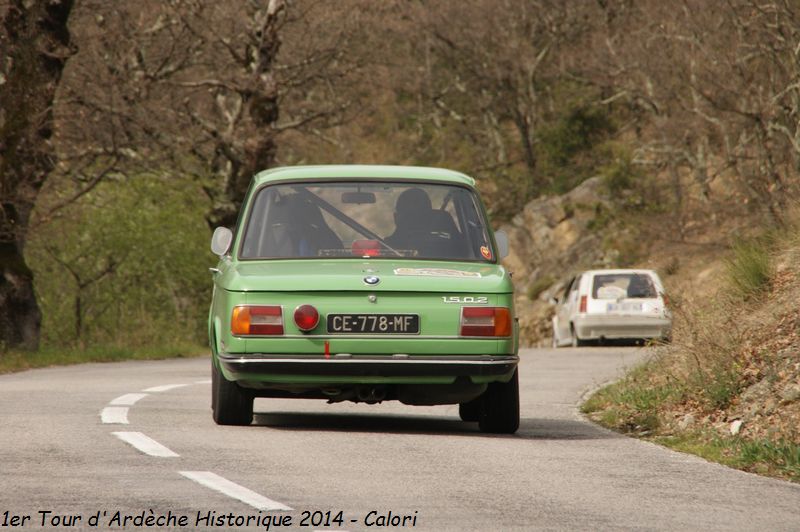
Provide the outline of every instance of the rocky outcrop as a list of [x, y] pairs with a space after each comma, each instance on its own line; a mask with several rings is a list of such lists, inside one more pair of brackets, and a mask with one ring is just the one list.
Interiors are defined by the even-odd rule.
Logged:
[[587, 180], [571, 191], [561, 196], [546, 196], [532, 200], [511, 222], [500, 227], [509, 235], [510, 252], [503, 262], [513, 274], [516, 288], [515, 303], [520, 320], [523, 345], [530, 345], [549, 341], [552, 307], [548, 301], [570, 276], [584, 269], [595, 267], [608, 267], [617, 263], [619, 256], [606, 225], [612, 204], [601, 178], [595, 177]]

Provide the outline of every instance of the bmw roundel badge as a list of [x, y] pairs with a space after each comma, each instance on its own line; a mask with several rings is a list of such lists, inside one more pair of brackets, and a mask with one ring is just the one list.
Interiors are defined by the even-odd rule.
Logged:
[[368, 276], [365, 276], [363, 280], [366, 284], [371, 285], [376, 285], [380, 282], [380, 278], [376, 276], [372, 275]]

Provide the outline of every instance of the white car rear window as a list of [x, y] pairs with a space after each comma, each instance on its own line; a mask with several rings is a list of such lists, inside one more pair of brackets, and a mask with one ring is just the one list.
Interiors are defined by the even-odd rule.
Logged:
[[623, 298], [654, 298], [658, 297], [655, 285], [650, 275], [643, 273], [626, 273], [622, 274], [599, 274], [594, 276], [592, 290], [592, 297], [595, 299], [608, 299], [615, 300]]

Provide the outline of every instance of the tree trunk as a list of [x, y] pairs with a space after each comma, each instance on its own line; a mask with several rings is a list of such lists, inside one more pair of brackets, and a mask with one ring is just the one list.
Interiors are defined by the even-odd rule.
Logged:
[[33, 287], [33, 274], [23, 258], [30, 215], [42, 186], [55, 165], [51, 140], [53, 132], [53, 101], [66, 60], [73, 53], [67, 23], [74, 0], [13, 0], [0, 10], [0, 348], [37, 349], [41, 318]]
[[273, 71], [274, 62], [282, 42], [278, 33], [280, 17], [286, 6], [284, 0], [269, 0], [257, 14], [255, 23], [257, 30], [255, 34], [257, 42], [250, 54], [248, 68], [249, 83], [245, 96], [245, 111], [249, 119], [248, 128], [243, 132], [246, 136], [239, 160], [242, 164], [231, 164], [231, 171], [223, 191], [224, 197], [215, 202], [216, 206], [207, 218], [210, 227], [223, 226], [234, 227], [240, 208], [252, 177], [258, 172], [274, 166], [277, 148], [274, 127], [279, 117], [278, 88]]

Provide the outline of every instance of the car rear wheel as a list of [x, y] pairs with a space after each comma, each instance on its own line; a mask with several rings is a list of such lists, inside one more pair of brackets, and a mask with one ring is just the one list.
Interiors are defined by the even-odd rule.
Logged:
[[588, 340], [581, 340], [578, 336], [573, 325], [570, 329], [571, 333], [571, 342], [572, 347], [582, 347], [588, 345]]
[[471, 401], [459, 404], [459, 415], [461, 419], [466, 422], [474, 422], [479, 421], [482, 396], [481, 396]]
[[520, 417], [519, 410], [519, 395], [518, 370], [515, 370], [512, 378], [506, 383], [490, 383], [482, 396], [480, 413], [478, 421], [481, 432], [494, 433], [513, 434], [518, 430]]
[[253, 407], [254, 397], [234, 382], [228, 381], [217, 367], [212, 358], [212, 400], [213, 420], [220, 425], [250, 425], [253, 418]]

